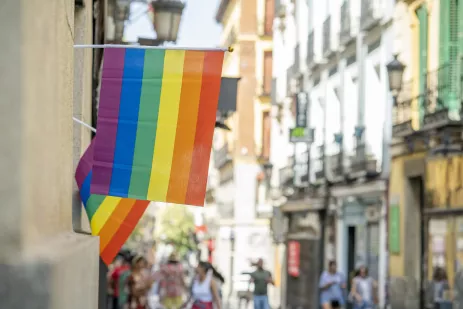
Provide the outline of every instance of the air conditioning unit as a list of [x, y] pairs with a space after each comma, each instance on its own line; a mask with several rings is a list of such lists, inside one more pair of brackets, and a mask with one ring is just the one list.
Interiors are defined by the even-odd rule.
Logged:
[[380, 208], [376, 206], [368, 206], [365, 210], [365, 215], [367, 222], [376, 222], [380, 220]]

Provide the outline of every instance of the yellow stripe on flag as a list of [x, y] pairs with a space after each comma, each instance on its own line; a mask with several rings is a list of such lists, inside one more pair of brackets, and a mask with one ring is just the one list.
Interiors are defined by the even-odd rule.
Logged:
[[99, 235], [100, 231], [107, 221], [119, 203], [121, 199], [120, 197], [107, 196], [101, 204], [93, 216], [91, 222], [91, 227], [92, 235]]
[[175, 140], [181, 93], [185, 52], [181, 50], [168, 50], [165, 54], [163, 75], [158, 120], [157, 124], [156, 135], [150, 180], [147, 196], [148, 200], [166, 201], [169, 184]]

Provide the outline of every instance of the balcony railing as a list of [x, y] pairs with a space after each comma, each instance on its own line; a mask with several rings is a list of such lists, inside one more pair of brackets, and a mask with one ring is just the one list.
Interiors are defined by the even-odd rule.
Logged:
[[352, 40], [351, 29], [351, 20], [350, 1], [348, 0], [344, 0], [343, 4], [342, 4], [341, 8], [340, 35], [340, 44], [343, 45], [347, 44]]
[[294, 183], [294, 176], [295, 172], [294, 171], [295, 159], [294, 157], [290, 157], [289, 159], [288, 157], [288, 164], [284, 167], [280, 169], [279, 168], [279, 172], [280, 186], [292, 186]]
[[319, 154], [318, 159], [315, 160], [316, 166], [314, 166], [315, 174], [315, 181], [318, 182], [322, 181], [325, 177], [324, 162], [323, 162], [325, 158], [324, 153], [325, 152], [324, 150], [325, 146], [323, 145], [322, 145], [318, 147], [318, 150]]
[[377, 160], [371, 155], [367, 154], [367, 148], [365, 144], [358, 144], [355, 149], [355, 155], [351, 159], [350, 169], [351, 173], [367, 172], [365, 174], [373, 174], [377, 173]]
[[368, 30], [375, 26], [379, 23], [379, 18], [378, 14], [381, 2], [381, 0], [361, 0], [361, 8], [360, 25], [363, 30]]
[[396, 104], [393, 108], [393, 124], [392, 133], [393, 137], [403, 137], [408, 135], [414, 132], [413, 128], [412, 121], [414, 115], [412, 107], [416, 105], [417, 101], [416, 97], [413, 97], [413, 79], [402, 84], [402, 89], [398, 96]]
[[325, 20], [323, 24], [323, 55], [325, 56], [332, 52], [331, 37], [331, 16], [328, 16]]
[[314, 31], [312, 30], [309, 34], [308, 38], [307, 53], [307, 64], [308, 66], [312, 66], [314, 62]]
[[343, 164], [342, 159], [343, 157], [341, 152], [338, 153], [330, 156], [329, 159], [330, 164], [330, 168], [332, 172], [335, 177], [343, 176]]
[[425, 80], [426, 81], [424, 93], [420, 94], [419, 98], [421, 105], [424, 109], [422, 128], [425, 129], [432, 129], [448, 123], [452, 119], [451, 111], [458, 109], [457, 104], [459, 106], [457, 91], [458, 75], [456, 71], [456, 66], [444, 65], [436, 70], [427, 72]]
[[228, 143], [225, 143], [220, 149], [216, 150], [214, 150], [214, 164], [217, 169], [221, 168], [222, 167], [227, 163], [231, 161], [231, 155], [229, 151], [229, 148]]

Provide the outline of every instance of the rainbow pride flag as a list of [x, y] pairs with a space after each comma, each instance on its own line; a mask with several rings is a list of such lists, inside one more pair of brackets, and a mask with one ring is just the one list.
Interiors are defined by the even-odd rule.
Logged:
[[203, 206], [206, 188], [208, 169], [220, 89], [224, 51], [199, 51], [127, 48], [105, 48], [98, 115], [98, 137], [95, 146], [93, 174], [91, 185], [91, 193], [96, 194], [191, 205]]
[[90, 194], [90, 185], [92, 177], [92, 170], [94, 150], [94, 139], [82, 157], [77, 167], [75, 177], [80, 191], [80, 195], [90, 222], [92, 234], [100, 237], [100, 255], [103, 261], [108, 265], [112, 262], [119, 251], [136, 226], [149, 204], [150, 201]]

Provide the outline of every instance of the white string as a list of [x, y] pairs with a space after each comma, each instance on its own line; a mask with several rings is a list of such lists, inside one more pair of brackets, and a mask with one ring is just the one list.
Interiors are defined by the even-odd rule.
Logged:
[[93, 132], [96, 133], [96, 129], [82, 121], [74, 117], [73, 116], [73, 120], [78, 123], [89, 129]]
[[102, 44], [100, 45], [96, 44], [92, 44], [88, 45], [74, 45], [74, 48], [89, 48], [93, 49], [106, 48], [123, 48], [146, 49], [155, 49], [164, 50], [168, 49], [173, 50], [184, 50], [207, 51], [228, 51], [230, 52], [234, 50], [231, 47], [227, 48], [205, 48], [185, 47], [171, 46], [167, 47], [163, 46], [154, 46], [132, 45], [110, 44]]

